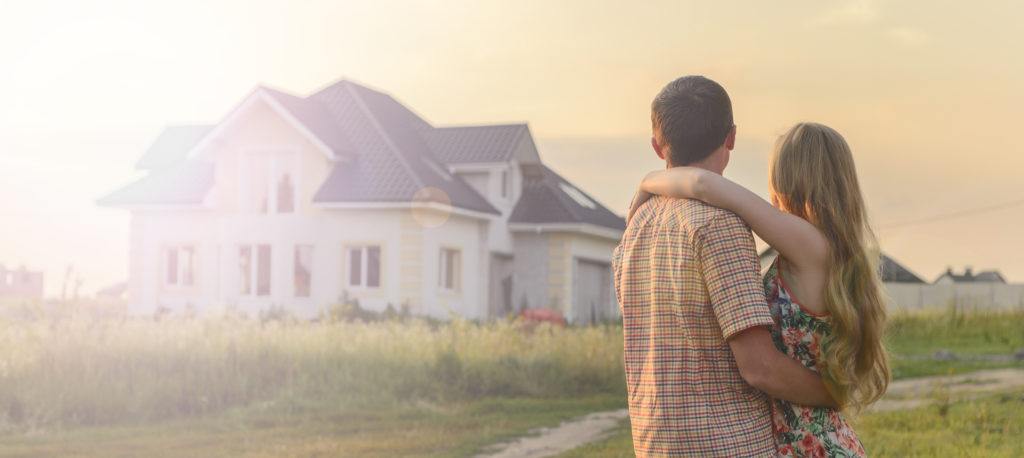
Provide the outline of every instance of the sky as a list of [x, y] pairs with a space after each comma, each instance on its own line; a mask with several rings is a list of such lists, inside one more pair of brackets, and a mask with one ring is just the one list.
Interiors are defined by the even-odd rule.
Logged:
[[[216, 123], [260, 83], [304, 97], [344, 76], [391, 94], [435, 125], [528, 122], [543, 161], [614, 211], [622, 214], [644, 172], [663, 166], [650, 149], [650, 101], [662, 86], [680, 75], [701, 74], [720, 82], [731, 95], [739, 135], [726, 176], [767, 197], [767, 161], [774, 138], [798, 121], [818, 121], [839, 130], [852, 146], [868, 208], [885, 252], [930, 282], [948, 268], [999, 269], [1011, 282], [1024, 282], [1024, 253], [1015, 229], [1024, 225], [1024, 158], [1017, 132], [1024, 121], [1024, 5], [1018, 2], [874, 1], [769, 2], [625, 1], [279, 1], [77, 2], [0, 0], [0, 264], [45, 271], [47, 295], [59, 295], [69, 265], [82, 282], [83, 295], [127, 278], [129, 217], [125, 210], [97, 207], [96, 199], [140, 176], [132, 165], [166, 124]], [[1001, 205], [1001, 209], [957, 217], [942, 217]]]

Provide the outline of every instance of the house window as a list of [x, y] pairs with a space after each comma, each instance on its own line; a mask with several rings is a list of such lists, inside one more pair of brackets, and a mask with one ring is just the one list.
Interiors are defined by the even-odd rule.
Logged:
[[247, 155], [248, 163], [248, 194], [249, 200], [248, 207], [250, 212], [260, 214], [290, 214], [295, 212], [296, 205], [297, 173], [297, 154], [293, 152], [252, 152]]
[[352, 288], [367, 288], [374, 289], [380, 287], [380, 282], [381, 250], [380, 246], [354, 246], [346, 249], [347, 264], [348, 268], [347, 285]]
[[442, 290], [449, 291], [458, 291], [460, 287], [461, 271], [460, 251], [456, 249], [444, 248], [440, 249], [439, 266], [439, 286]]
[[271, 275], [271, 250], [270, 245], [261, 244], [257, 245], [244, 245], [239, 247], [239, 294], [245, 296], [255, 295], [260, 296], [266, 296], [270, 295]]
[[173, 246], [165, 249], [164, 254], [165, 263], [164, 274], [164, 285], [172, 287], [190, 287], [195, 285], [195, 277], [194, 273], [195, 265], [195, 248], [192, 246]]
[[310, 245], [298, 245], [295, 247], [294, 260], [294, 270], [293, 279], [294, 295], [297, 297], [309, 297], [311, 289], [311, 279], [312, 257], [313, 247]]

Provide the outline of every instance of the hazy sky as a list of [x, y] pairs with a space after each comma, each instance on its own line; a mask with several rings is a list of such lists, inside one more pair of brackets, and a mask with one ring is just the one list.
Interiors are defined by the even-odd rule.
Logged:
[[528, 121], [544, 161], [612, 209], [622, 213], [642, 173], [660, 165], [649, 146], [649, 101], [666, 82], [685, 74], [703, 74], [722, 83], [732, 97], [740, 137], [727, 176], [765, 194], [768, 150], [776, 136], [798, 120], [826, 123], [843, 133], [854, 150], [867, 201], [885, 251], [930, 282], [949, 266], [999, 269], [1012, 281], [1024, 282], [1024, 253], [1015, 229], [1024, 225], [1024, 205], [967, 217], [894, 227], [898, 223], [1024, 200], [1024, 156], [1017, 133], [1024, 122], [1024, 4], [1017, 2], [872, 1], [686, 2], [533, 1], [497, 2], [280, 1], [276, 2], [59, 2], [2, 0], [0, 7], [0, 247], [0, 263], [45, 270], [48, 294], [59, 293], [64, 269], [73, 264], [84, 279], [83, 294], [127, 277], [128, 218], [125, 211], [96, 207], [95, 199], [138, 176], [131, 166], [166, 123], [215, 123], [259, 83], [304, 96], [344, 76], [388, 92], [436, 125]]

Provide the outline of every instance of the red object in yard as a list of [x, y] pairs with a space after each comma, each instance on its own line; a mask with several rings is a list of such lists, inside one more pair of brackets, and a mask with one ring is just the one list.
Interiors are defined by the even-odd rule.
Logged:
[[519, 316], [526, 322], [536, 323], [545, 322], [549, 322], [563, 327], [566, 326], [566, 319], [558, 312], [549, 308], [530, 308], [522, 311]]

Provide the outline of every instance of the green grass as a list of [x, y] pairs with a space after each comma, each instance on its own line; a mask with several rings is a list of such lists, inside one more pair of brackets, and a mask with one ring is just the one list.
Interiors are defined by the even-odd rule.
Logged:
[[889, 317], [885, 341], [887, 349], [893, 354], [906, 354], [929, 355], [938, 350], [946, 349], [958, 354], [989, 354], [1010, 355], [1017, 349], [1024, 348], [1024, 311], [978, 311], [966, 312], [951, 308], [947, 310], [936, 310], [924, 312], [894, 314]]
[[[55, 454], [146, 455], [165, 453], [195, 455], [467, 455], [484, 446], [591, 412], [621, 408], [625, 403], [621, 326], [582, 328], [523, 327], [515, 323], [435, 323], [418, 320], [395, 320], [370, 323], [335, 321], [308, 323], [286, 319], [257, 320], [226, 316], [153, 320], [47, 317], [0, 323], [0, 455], [51, 455]], [[997, 367], [1024, 367], [1021, 363], [967, 359], [948, 362], [925, 358], [937, 349], [948, 349], [960, 355], [1007, 354], [1024, 345], [1024, 312], [953, 312], [893, 316], [885, 344], [892, 350], [893, 378], [962, 373]], [[627, 421], [609, 439], [573, 452], [577, 456], [621, 456], [632, 452]], [[923, 422], [918, 427], [935, 431], [970, 427], [966, 424]], [[999, 453], [1000, 431], [977, 439]], [[892, 434], [928, 432], [888, 425]], [[989, 410], [996, 423], [1003, 413], [995, 406]], [[865, 435], [874, 429], [868, 417], [863, 417]], [[889, 448], [887, 436], [879, 435], [876, 442]]]
[[[939, 404], [902, 411], [866, 414], [856, 419], [853, 424], [869, 456], [886, 457], [1015, 457], [1024, 456], [1024, 391], [987, 396], [979, 399], [951, 403], [944, 414]], [[631, 457], [633, 452], [629, 422], [625, 420], [606, 439], [560, 455], [561, 458], [578, 457]]]
[[1011, 361], [1001, 362], [996, 362], [980, 360], [968, 360], [946, 361], [927, 359], [909, 358], [899, 355], [890, 355], [890, 362], [891, 378], [895, 380], [928, 376], [945, 375], [958, 375], [982, 370], [1006, 368], [1024, 368], [1024, 363]]
[[41, 456], [64, 455], [89, 456], [152, 456], [156, 455], [219, 456], [472, 456], [490, 444], [521, 436], [538, 426], [554, 426], [562, 421], [582, 416], [590, 412], [624, 408], [624, 395], [602, 395], [571, 399], [513, 399], [497, 398], [441, 405], [427, 404], [379, 410], [345, 410], [282, 414], [272, 409], [252, 408], [229, 410], [215, 416], [174, 420], [134, 426], [109, 426], [78, 428], [65, 431], [50, 431], [29, 435], [0, 436], [0, 456]]
[[[890, 354], [891, 375], [894, 380], [915, 377], [968, 373], [979, 370], [1013, 367], [1024, 367], [1022, 363], [1013, 361], [1010, 357], [1014, 351], [1024, 347], [1024, 312], [1018, 310], [1006, 311], [964, 311], [951, 308], [945, 310], [933, 310], [922, 312], [893, 314], [889, 318], [886, 331], [885, 344]], [[938, 350], [949, 350], [958, 356], [957, 360], [949, 361], [935, 360], [930, 357]], [[1005, 360], [991, 360], [977, 357], [992, 355], [1003, 356]]]
[[940, 404], [910, 410], [864, 415], [855, 426], [868, 453], [874, 456], [928, 457], [939, 456], [962, 457], [1024, 457], [1024, 404], [1021, 397], [1024, 393], [1015, 392], [988, 396], [980, 399], [951, 403], [944, 415]]

